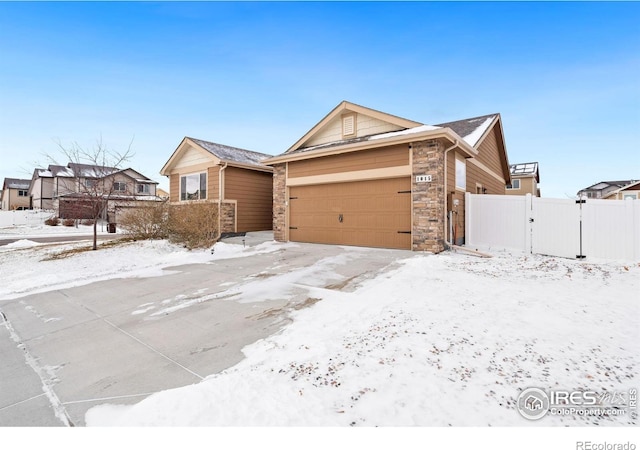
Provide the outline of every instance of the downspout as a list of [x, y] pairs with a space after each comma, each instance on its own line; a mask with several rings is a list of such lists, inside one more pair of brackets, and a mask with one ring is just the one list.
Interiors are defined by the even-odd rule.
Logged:
[[459, 141], [457, 138], [454, 143], [449, 147], [444, 150], [444, 189], [445, 193], [444, 212], [443, 230], [444, 234], [444, 241], [449, 250], [453, 245], [449, 241], [447, 237], [448, 226], [448, 204], [447, 200], [448, 198], [447, 167], [447, 153], [455, 148], [459, 145]]
[[216, 241], [219, 240], [222, 233], [221, 228], [222, 205], [222, 201], [224, 197], [224, 184], [223, 179], [224, 171], [227, 167], [228, 163], [224, 162], [219, 171], [219, 199], [218, 226], [218, 231]]

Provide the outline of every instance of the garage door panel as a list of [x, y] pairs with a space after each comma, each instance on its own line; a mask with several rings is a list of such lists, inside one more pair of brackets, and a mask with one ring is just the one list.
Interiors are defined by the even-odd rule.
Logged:
[[295, 241], [347, 245], [411, 249], [411, 234], [401, 233], [411, 230], [411, 196], [409, 192], [411, 187], [410, 178], [375, 180], [307, 186], [295, 186], [290, 188], [290, 240]]

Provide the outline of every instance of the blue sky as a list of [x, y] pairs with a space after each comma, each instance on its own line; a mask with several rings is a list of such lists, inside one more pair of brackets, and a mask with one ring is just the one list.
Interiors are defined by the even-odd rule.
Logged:
[[497, 112], [501, 113], [510, 163], [539, 161], [543, 196], [564, 197], [601, 180], [640, 178], [640, 3], [584, 3], [324, 2], [66, 3], [0, 3], [0, 177], [29, 178], [36, 163], [46, 164], [45, 153], [60, 157], [55, 141], [91, 147], [100, 137], [109, 148], [124, 149], [132, 139], [135, 156], [129, 164], [167, 187], [169, 182], [158, 172], [185, 135], [271, 154], [282, 153], [343, 99], [430, 125]]

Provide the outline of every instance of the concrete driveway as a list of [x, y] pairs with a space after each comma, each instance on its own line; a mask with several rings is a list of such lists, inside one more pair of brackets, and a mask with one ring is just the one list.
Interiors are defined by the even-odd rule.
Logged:
[[[398, 259], [410, 256], [408, 251], [354, 248], [308, 244], [286, 244], [276, 252], [170, 268], [162, 277], [116, 279], [28, 296], [0, 303], [0, 355], [0, 426], [39, 426], [84, 425], [84, 415], [89, 408], [102, 403], [134, 404], [154, 392], [196, 383], [241, 361], [243, 347], [275, 332], [288, 323], [289, 311], [313, 304], [306, 287], [310, 286], [331, 289], [352, 290], [362, 281], [375, 275]], [[253, 245], [272, 239], [271, 233], [257, 233], [225, 241]]]

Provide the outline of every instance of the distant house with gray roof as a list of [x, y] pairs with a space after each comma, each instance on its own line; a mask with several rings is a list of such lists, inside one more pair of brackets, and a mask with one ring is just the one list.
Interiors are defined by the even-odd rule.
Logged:
[[30, 198], [28, 192], [30, 180], [26, 179], [4, 178], [0, 203], [2, 210], [17, 210], [30, 209], [31, 207]]
[[74, 163], [70, 163], [66, 166], [51, 164], [46, 169], [36, 168], [27, 184], [28, 192], [34, 209], [53, 210], [60, 218], [85, 219], [93, 218], [93, 214], [86, 211], [86, 207], [80, 207], [86, 201], [88, 196], [104, 198], [106, 203], [105, 218], [112, 222], [117, 222], [117, 211], [146, 204], [145, 202], [162, 200], [156, 193], [157, 182], [131, 168], [121, 169], [113, 167]]
[[540, 189], [538, 185], [540, 181], [539, 168], [538, 162], [530, 162], [526, 163], [510, 164], [511, 183], [506, 185], [506, 194], [511, 195], [522, 195], [531, 194], [532, 196], [539, 197], [541, 196]]
[[583, 189], [578, 192], [578, 196], [597, 199], [615, 199], [636, 198], [640, 198], [638, 194], [640, 190], [639, 184], [640, 180], [637, 179], [633, 180], [602, 181]]
[[272, 226], [272, 199], [273, 169], [262, 162], [271, 155], [189, 137], [185, 137], [162, 168], [161, 175], [169, 177], [170, 183], [170, 202], [177, 204], [183, 203], [206, 202], [219, 204], [220, 230], [224, 233], [270, 230]]

